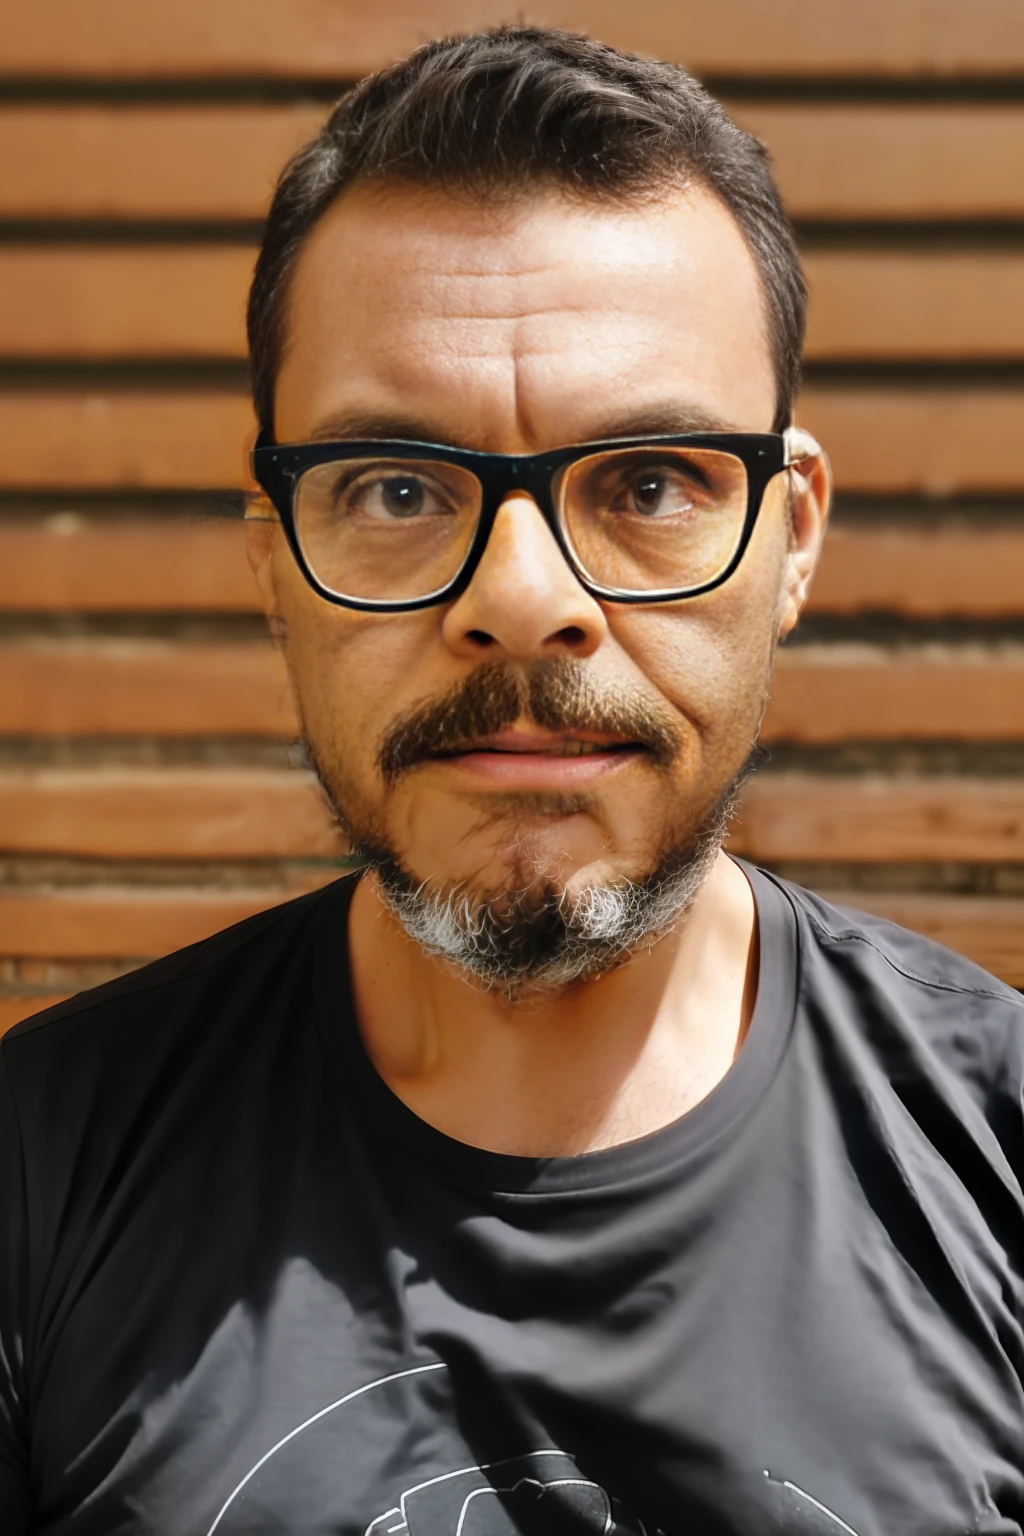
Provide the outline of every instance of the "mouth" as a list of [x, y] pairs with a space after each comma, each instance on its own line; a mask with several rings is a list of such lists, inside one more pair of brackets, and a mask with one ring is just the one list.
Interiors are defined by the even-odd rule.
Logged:
[[513, 729], [465, 742], [433, 755], [428, 761], [454, 768], [477, 777], [499, 781], [504, 787], [545, 788], [596, 777], [620, 767], [646, 753], [646, 748], [637, 741], [585, 732], [558, 733], [533, 729]]

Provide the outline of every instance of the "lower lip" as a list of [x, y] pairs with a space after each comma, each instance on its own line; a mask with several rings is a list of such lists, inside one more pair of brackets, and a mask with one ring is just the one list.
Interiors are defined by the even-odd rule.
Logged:
[[506, 787], [525, 789], [543, 789], [576, 788], [636, 762], [643, 755], [640, 748], [594, 753], [573, 757], [539, 753], [487, 752], [471, 752], [435, 760], [443, 766], [449, 766], [464, 774]]

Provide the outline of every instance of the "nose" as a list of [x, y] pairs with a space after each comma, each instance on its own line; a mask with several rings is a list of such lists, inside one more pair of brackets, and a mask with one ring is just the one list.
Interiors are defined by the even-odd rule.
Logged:
[[562, 655], [584, 659], [597, 649], [608, 630], [603, 608], [580, 586], [534, 500], [519, 491], [507, 497], [500, 506], [485, 550], [467, 588], [445, 613], [442, 635], [450, 650], [472, 660], [505, 658], [522, 661]]

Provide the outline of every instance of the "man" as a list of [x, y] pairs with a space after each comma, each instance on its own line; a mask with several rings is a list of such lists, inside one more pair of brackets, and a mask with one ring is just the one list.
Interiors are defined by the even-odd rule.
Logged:
[[0, 1495], [5, 1536], [226, 1536], [247, 1533], [455, 1536], [617, 1531], [642, 1536], [955, 1536], [1024, 1530], [1022, 999], [962, 959], [893, 926], [845, 913], [723, 855], [722, 834], [760, 724], [775, 646], [797, 623], [823, 535], [829, 476], [820, 449], [790, 424], [804, 312], [800, 266], [763, 154], [684, 73], [554, 32], [516, 28], [431, 45], [354, 90], [285, 173], [271, 211], [249, 307], [264, 514], [250, 523], [252, 563], [286, 655], [311, 757], [364, 863], [364, 871], [47, 1012], [3, 1043], [3, 1243], [0, 1276]]

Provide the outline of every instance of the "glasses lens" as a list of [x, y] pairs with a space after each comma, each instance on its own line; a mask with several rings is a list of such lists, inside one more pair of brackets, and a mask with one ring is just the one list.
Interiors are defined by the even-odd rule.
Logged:
[[712, 581], [726, 569], [739, 548], [747, 512], [747, 474], [742, 460], [719, 450], [653, 447], [591, 454], [567, 467], [555, 489], [563, 529], [582, 571], [598, 585], [622, 592], [682, 591]]
[[470, 549], [480, 514], [481, 488], [475, 476], [458, 466], [429, 460], [349, 459], [312, 466], [299, 480], [293, 503], [298, 542], [311, 572], [323, 587], [340, 596], [381, 601], [413, 600], [436, 592], [456, 576]]

